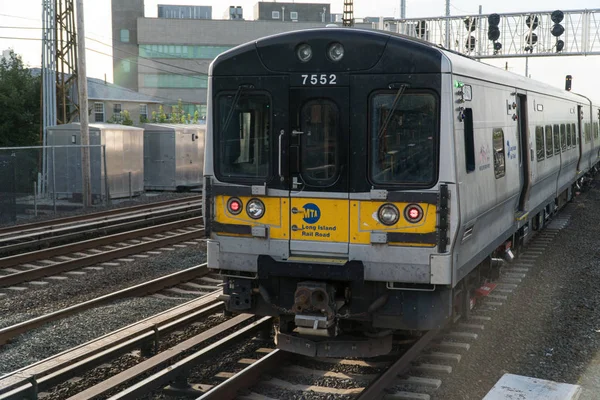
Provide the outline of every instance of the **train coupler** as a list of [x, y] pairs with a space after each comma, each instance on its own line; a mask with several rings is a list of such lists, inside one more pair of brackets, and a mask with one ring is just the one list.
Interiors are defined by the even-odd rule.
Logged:
[[277, 332], [275, 336], [275, 340], [278, 349], [311, 357], [332, 357], [336, 358], [355, 357], [374, 357], [387, 354], [392, 350], [392, 334], [381, 337], [366, 338], [340, 337], [322, 340], [291, 334]]

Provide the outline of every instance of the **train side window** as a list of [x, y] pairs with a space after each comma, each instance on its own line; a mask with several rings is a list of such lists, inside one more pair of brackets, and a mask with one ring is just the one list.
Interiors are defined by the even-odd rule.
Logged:
[[571, 125], [569, 124], [568, 123], [566, 127], [567, 129], [566, 141], [567, 143], [567, 148], [571, 148], [572, 146], [572, 138]]
[[545, 159], [544, 133], [543, 128], [542, 126], [536, 126], [536, 146], [537, 162], [541, 161]]
[[504, 137], [503, 130], [499, 128], [495, 128], [493, 131], [493, 141], [494, 163], [494, 168], [496, 180], [497, 179], [505, 176], [505, 154]]
[[[554, 125], [553, 133], [554, 145], [554, 154], [559, 154], [560, 152], [560, 136], [559, 127], [558, 125]], [[563, 128], [564, 130], [564, 126], [563, 124]]]
[[565, 128], [565, 124], [561, 124], [560, 129], [561, 147], [561, 151], [563, 152], [565, 151], [567, 147], [566, 138], [566, 127], [569, 128], [569, 132], [570, 131], [570, 127], [568, 124]]
[[594, 139], [598, 139], [599, 137], [599, 123], [594, 121], [593, 128]]
[[575, 124], [571, 124], [572, 126], [571, 132], [572, 134], [572, 145], [575, 146], [577, 145], [577, 135], [576, 128]]
[[585, 143], [588, 143], [590, 140], [591, 134], [590, 136], [590, 131], [591, 127], [589, 122], [586, 122], [584, 125], [584, 139]]
[[471, 108], [466, 108], [464, 111], [464, 129], [466, 168], [467, 173], [473, 172], [475, 169], [475, 149], [474, 138], [473, 117], [473, 113]]
[[552, 128], [550, 125], [546, 125], [545, 128], [546, 149], [546, 157], [549, 158], [553, 156], [553, 145]]

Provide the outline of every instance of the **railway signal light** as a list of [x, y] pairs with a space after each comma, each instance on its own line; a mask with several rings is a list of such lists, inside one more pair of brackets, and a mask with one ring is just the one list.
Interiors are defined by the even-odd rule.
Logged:
[[537, 15], [531, 15], [527, 17], [525, 22], [529, 29], [529, 33], [527, 33], [525, 39], [527, 44], [524, 50], [532, 53], [535, 45], [537, 44], [538, 38], [537, 34], [533, 32], [539, 25], [539, 19]]
[[563, 50], [565, 44], [563, 40], [557, 39], [564, 33], [565, 29], [560, 23], [564, 18], [564, 14], [561, 10], [557, 10], [551, 13], [551, 19], [554, 23], [551, 29], [551, 34], [557, 38], [556, 47], [557, 54]]
[[500, 16], [495, 13], [488, 16], [488, 39], [494, 43], [493, 47], [494, 49], [494, 54], [495, 56], [502, 47], [501, 43], [497, 42], [500, 36], [500, 28], [499, 30]]

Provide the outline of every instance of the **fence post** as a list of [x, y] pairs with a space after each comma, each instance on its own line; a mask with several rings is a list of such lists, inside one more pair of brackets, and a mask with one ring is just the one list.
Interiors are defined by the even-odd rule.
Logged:
[[55, 166], [55, 148], [53, 145], [52, 150], [52, 177], [53, 197], [53, 204], [54, 214], [56, 214], [57, 213], [56, 198], [57, 197], [55, 184], [56, 182], [55, 177], [56, 179]]
[[34, 212], [34, 216], [38, 217], [37, 216], [37, 182], [34, 182], [33, 184], [33, 188]]
[[102, 145], [103, 155], [103, 163], [104, 179], [105, 189], [106, 203], [108, 207], [111, 203], [111, 200], [110, 195], [108, 177], [106, 159], [106, 145]]
[[129, 193], [129, 200], [132, 200], [132, 180], [131, 182], [132, 176], [131, 171], [129, 171], [128, 174]]

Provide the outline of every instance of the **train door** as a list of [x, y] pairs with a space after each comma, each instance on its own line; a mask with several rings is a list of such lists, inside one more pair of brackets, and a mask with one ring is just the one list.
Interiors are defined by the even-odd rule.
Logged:
[[577, 133], [576, 137], [578, 138], [579, 146], [579, 156], [577, 166], [577, 172], [581, 171], [582, 167], [582, 161], [584, 153], [583, 144], [584, 142], [582, 122], [582, 117], [581, 117], [583, 109], [581, 105], [578, 105], [577, 108]]
[[527, 103], [527, 96], [524, 94], [517, 94], [516, 98], [517, 106], [517, 125], [519, 152], [519, 163], [521, 188], [518, 206], [517, 213], [527, 213], [527, 203], [529, 199], [529, 195], [531, 184], [531, 159], [530, 154], [532, 151], [530, 148], [529, 141]]
[[291, 89], [290, 94], [289, 175], [291, 183], [290, 200], [290, 256], [310, 255], [314, 256], [347, 257], [349, 236], [348, 156], [349, 126], [349, 88], [312, 87]]

